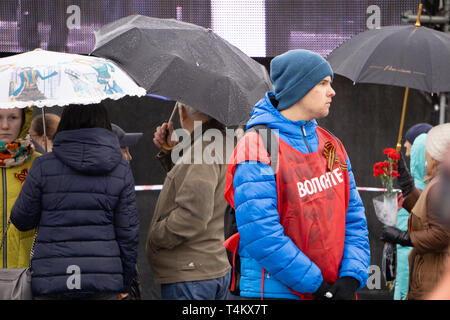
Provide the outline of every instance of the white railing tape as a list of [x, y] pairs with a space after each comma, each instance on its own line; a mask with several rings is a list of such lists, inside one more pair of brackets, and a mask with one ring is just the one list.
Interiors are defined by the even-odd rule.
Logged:
[[[163, 185], [136, 185], [135, 187], [135, 191], [157, 191], [162, 190]], [[384, 192], [388, 190], [384, 188], [364, 187], [357, 187], [358, 192], [359, 191], [374, 192]], [[392, 190], [400, 193], [402, 191], [399, 189]]]

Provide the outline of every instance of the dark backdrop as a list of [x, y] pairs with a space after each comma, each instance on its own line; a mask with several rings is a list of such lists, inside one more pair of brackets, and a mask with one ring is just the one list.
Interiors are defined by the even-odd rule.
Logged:
[[[211, 9], [215, 12], [214, 8], [217, 3], [208, 0], [34, 0], [0, 0], [0, 51], [18, 52], [31, 50], [37, 47], [55, 51], [86, 54], [92, 51], [95, 43], [94, 30], [107, 23], [132, 14], [138, 14], [162, 18], [175, 18], [209, 28], [215, 29], [217, 24], [226, 23], [229, 28], [236, 27], [232, 16], [228, 17], [213, 15]], [[264, 56], [270, 57], [283, 53], [289, 49], [302, 48], [315, 51], [324, 56], [346, 40], [360, 32], [367, 30], [367, 22], [373, 14], [366, 11], [371, 6], [376, 5], [380, 12], [380, 26], [397, 25], [402, 24], [401, 15], [407, 11], [417, 12], [419, 0], [320, 0], [266, 0], [262, 6], [256, 6], [247, 13], [250, 17], [257, 9], [264, 16], [266, 48]], [[79, 9], [80, 26], [68, 29], [66, 22], [72, 22], [73, 13], [71, 5], [76, 5]], [[252, 42], [243, 29], [234, 36], [242, 37], [240, 43]], [[232, 9], [233, 1], [223, 0]], [[252, 25], [251, 18], [247, 24]]]
[[[330, 130], [341, 139], [345, 146], [351, 161], [357, 185], [362, 186], [381, 187], [381, 183], [373, 177], [372, 167], [375, 162], [384, 160], [383, 148], [396, 146], [404, 89], [400, 87], [364, 84], [354, 84], [346, 78], [336, 75], [333, 84], [336, 94], [327, 118], [319, 120], [320, 125]], [[155, 157], [158, 150], [152, 143], [153, 134], [157, 126], [168, 119], [175, 103], [148, 97], [143, 98], [129, 98], [109, 103], [108, 107], [112, 121], [128, 132], [143, 132], [144, 136], [136, 146], [131, 148], [132, 164], [136, 185], [163, 184], [165, 173]], [[159, 191], [138, 191], [137, 197], [141, 228], [138, 263], [144, 299], [160, 299], [159, 286], [153, 282], [152, 272], [145, 255], [145, 245], [147, 232]], [[415, 90], [410, 90], [405, 126], [405, 130], [417, 122], [433, 122], [433, 110], [430, 96]], [[366, 210], [371, 250], [371, 264], [381, 266], [382, 243], [379, 239], [381, 226], [376, 217], [372, 205], [372, 198], [380, 193], [368, 192], [360, 192]], [[359, 299], [391, 299], [393, 294], [384, 287], [384, 279], [381, 277], [381, 289], [377, 290], [362, 289], [359, 294]], [[47, 112], [61, 113], [61, 107], [46, 108]], [[270, 59], [266, 58], [256, 59], [268, 67]]]

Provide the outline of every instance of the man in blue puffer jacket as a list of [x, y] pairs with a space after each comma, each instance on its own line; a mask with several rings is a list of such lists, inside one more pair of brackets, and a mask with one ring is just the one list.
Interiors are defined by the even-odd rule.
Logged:
[[327, 61], [317, 54], [306, 50], [292, 50], [273, 59], [271, 63], [271, 76], [275, 92], [267, 92], [265, 98], [258, 102], [247, 125], [247, 129], [263, 124], [271, 128], [278, 138], [278, 166], [272, 170], [268, 153], [255, 151], [261, 143], [257, 133], [249, 131], [239, 142], [230, 161], [227, 177], [226, 199], [235, 209], [239, 235], [239, 252], [241, 259], [240, 293], [242, 297], [255, 298], [308, 299], [355, 299], [356, 290], [366, 285], [370, 255], [367, 225], [364, 208], [356, 187], [349, 160], [340, 141], [327, 131], [319, 127], [315, 119], [327, 116], [334, 91], [331, 87], [333, 73]]

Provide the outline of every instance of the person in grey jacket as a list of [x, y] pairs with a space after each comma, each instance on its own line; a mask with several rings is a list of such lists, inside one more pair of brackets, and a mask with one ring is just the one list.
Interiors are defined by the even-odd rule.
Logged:
[[[163, 149], [158, 157], [168, 172], [156, 205], [154, 215], [148, 233], [146, 250], [148, 259], [154, 273], [155, 281], [161, 284], [161, 294], [163, 299], [174, 300], [178, 299], [199, 300], [229, 299], [230, 266], [225, 249], [222, 244], [224, 240], [224, 214], [226, 206], [224, 195], [226, 168], [225, 161], [215, 161], [210, 164], [202, 163], [194, 163], [195, 150], [204, 150], [211, 144], [203, 140], [203, 135], [209, 128], [224, 135], [224, 127], [214, 119], [186, 105], [178, 104], [181, 126], [191, 135], [186, 137], [188, 142], [179, 161], [172, 161], [179, 150], [163, 150], [171, 147], [172, 143], [166, 136], [167, 122], [156, 129], [154, 144]], [[203, 134], [195, 135], [195, 131]], [[170, 131], [174, 128], [170, 124]]]

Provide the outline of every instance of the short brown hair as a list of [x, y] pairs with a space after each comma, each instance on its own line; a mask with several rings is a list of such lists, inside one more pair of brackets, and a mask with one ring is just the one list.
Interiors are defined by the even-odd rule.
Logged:
[[[52, 140], [53, 140], [55, 134], [59, 123], [61, 118], [57, 115], [52, 113], [46, 113], [45, 116], [45, 121], [46, 131], [47, 137]], [[44, 136], [43, 119], [42, 121], [43, 115], [41, 114], [33, 118], [32, 123], [31, 121], [30, 134], [32, 136]]]

